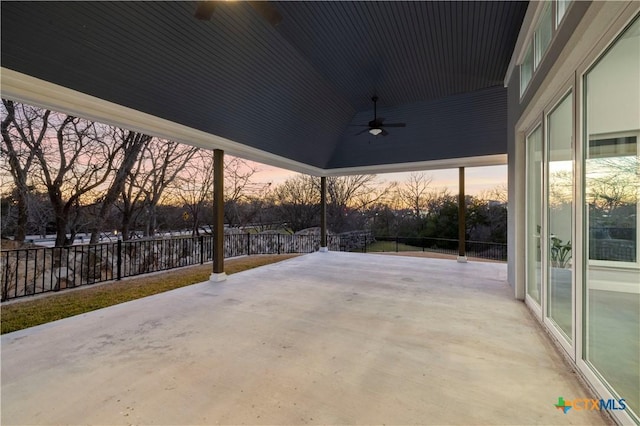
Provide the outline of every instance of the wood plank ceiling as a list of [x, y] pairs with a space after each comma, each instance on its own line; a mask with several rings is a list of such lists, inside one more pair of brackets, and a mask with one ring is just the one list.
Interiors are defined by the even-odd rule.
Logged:
[[[322, 169], [341, 168], [506, 153], [506, 90], [501, 86], [528, 2], [271, 2], [284, 19], [274, 28], [245, 2], [218, 2], [210, 22], [194, 19], [195, 2], [16, 2], [2, 2], [2, 67], [237, 142], [277, 156]], [[354, 135], [360, 130], [352, 124], [365, 124], [373, 117], [371, 95], [380, 96], [379, 111], [388, 121], [405, 121], [408, 127], [389, 129], [389, 136]]]

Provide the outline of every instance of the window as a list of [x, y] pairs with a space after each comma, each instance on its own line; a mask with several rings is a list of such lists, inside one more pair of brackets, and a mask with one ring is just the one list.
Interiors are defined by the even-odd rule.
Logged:
[[527, 44], [524, 56], [520, 65], [520, 96], [522, 97], [534, 75], [534, 71], [537, 69], [550, 45], [553, 38], [555, 29], [557, 29], [567, 10], [571, 0], [556, 0], [544, 2], [543, 10], [538, 20], [535, 30]]
[[532, 46], [533, 45], [529, 44], [524, 60], [520, 68], [521, 75], [520, 82], [520, 95], [524, 94], [525, 91], [528, 86], [533, 74], [533, 53]]
[[547, 3], [541, 17], [535, 32], [534, 41], [535, 39], [535, 49], [534, 65], [536, 69], [541, 61], [549, 46], [551, 41], [553, 32], [552, 23], [552, 12], [551, 3]]
[[587, 217], [589, 221], [588, 225], [589, 247], [588, 255], [590, 260], [638, 263], [638, 190], [640, 183], [638, 176], [640, 165], [638, 158], [638, 136], [622, 136], [618, 137], [591, 135], [588, 144], [588, 155], [586, 163], [586, 179], [587, 189], [586, 198], [588, 205]]
[[556, 20], [555, 24], [556, 28], [559, 26], [565, 14], [568, 7], [571, 2], [571, 0], [557, 0], [556, 13]]

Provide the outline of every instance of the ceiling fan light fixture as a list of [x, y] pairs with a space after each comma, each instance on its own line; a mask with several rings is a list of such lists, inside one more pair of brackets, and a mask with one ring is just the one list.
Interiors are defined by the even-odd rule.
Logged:
[[378, 128], [371, 128], [369, 131], [369, 133], [375, 136], [380, 135], [378, 134], [382, 133], [382, 129]]

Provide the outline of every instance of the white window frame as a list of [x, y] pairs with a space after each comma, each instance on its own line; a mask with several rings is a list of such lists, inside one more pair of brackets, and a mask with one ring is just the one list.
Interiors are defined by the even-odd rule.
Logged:
[[525, 52], [524, 58], [525, 58], [530, 55], [531, 57], [531, 68], [529, 77], [526, 83], [523, 85], [523, 70], [524, 60], [523, 58], [523, 63], [519, 66], [520, 74], [520, 96], [522, 97], [528, 88], [533, 77], [535, 72], [534, 59], [534, 43], [529, 42], [526, 47]]
[[[589, 259], [589, 253], [585, 253], [586, 259], [592, 266], [607, 268], [632, 269], [640, 270], [640, 198], [636, 202], [636, 258], [635, 262], [609, 260]], [[625, 132], [619, 132], [594, 135], [600, 138], [612, 138], [627, 137], [631, 136], [636, 138], [636, 156], [640, 156], [640, 131], [627, 131]], [[585, 222], [588, 226], [589, 220], [589, 216], [588, 211], [585, 211]], [[585, 162], [586, 158], [587, 152], [585, 152]]]
[[[551, 2], [546, 2], [539, 17], [535, 28], [533, 40], [534, 66], [534, 73], [536, 71], [543, 60], [554, 38], [556, 31], [554, 24], [554, 17], [555, 5], [557, 5], [556, 1]], [[543, 19], [548, 12], [549, 16], [551, 33], [547, 46], [543, 50], [539, 50], [541, 27], [543, 23]]]
[[[531, 48], [532, 54], [532, 60], [533, 64], [531, 76], [524, 86], [522, 80], [522, 66], [524, 62], [525, 53], [522, 60], [518, 65], [520, 72], [520, 99], [522, 99], [535, 76], [536, 72], [546, 55], [556, 36], [558, 30], [568, 13], [573, 3], [573, 0], [568, 3], [560, 20], [557, 19], [557, 14], [558, 0], [544, 0], [544, 6], [541, 6], [540, 13], [537, 17], [535, 25], [533, 26], [534, 30], [525, 44], [526, 48], [524, 52]], [[545, 50], [539, 53], [539, 58], [536, 52], [537, 48], [539, 27], [547, 7], [551, 8], [550, 12], [551, 16], [551, 37]]]
[[[556, 6], [554, 9], [554, 26], [556, 29], [561, 26], [562, 23], [570, 7], [573, 2], [574, 1], [570, 0], [566, 2], [562, 0], [555, 0]], [[558, 14], [559, 7], [557, 6], [562, 3], [566, 3], [563, 14], [561, 15]]]

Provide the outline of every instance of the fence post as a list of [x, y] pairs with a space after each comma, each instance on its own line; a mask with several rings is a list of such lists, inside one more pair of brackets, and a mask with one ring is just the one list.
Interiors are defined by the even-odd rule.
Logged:
[[[24, 284], [25, 292], [24, 290], [25, 295], [29, 293], [27, 292], [28, 288], [28, 273], [29, 255], [29, 251], [27, 248], [25, 251], [25, 269], [24, 273], [25, 279], [25, 286]], [[68, 255], [67, 257], [67, 266], [68, 264]], [[35, 286], [34, 288], [34, 293], [35, 291]]]
[[247, 233], [247, 255], [250, 255], [251, 242], [250, 241], [250, 233]]
[[67, 276], [66, 281], [66, 287], [64, 288], [68, 288], [69, 284], [69, 262], [71, 246], [66, 246], [66, 272]]
[[117, 244], [117, 281], [121, 280], [122, 274], [122, 241], [118, 239]]
[[367, 237], [365, 233], [364, 238], [364, 245], [363, 252], [366, 253], [367, 251]]
[[204, 236], [202, 235], [199, 236], [200, 255], [200, 264], [203, 264], [204, 262]]
[[400, 252], [399, 251], [399, 237], [397, 236], [395, 237], [396, 253]]
[[[7, 300], [8, 296], [8, 288], [9, 266], [9, 252], [3, 252], [6, 256], [6, 262], [4, 270], [4, 284], [1, 301]], [[43, 284], [43, 288], [44, 290], [44, 286]]]
[[281, 254], [280, 241], [280, 235], [278, 232], [277, 237], [277, 254]]

